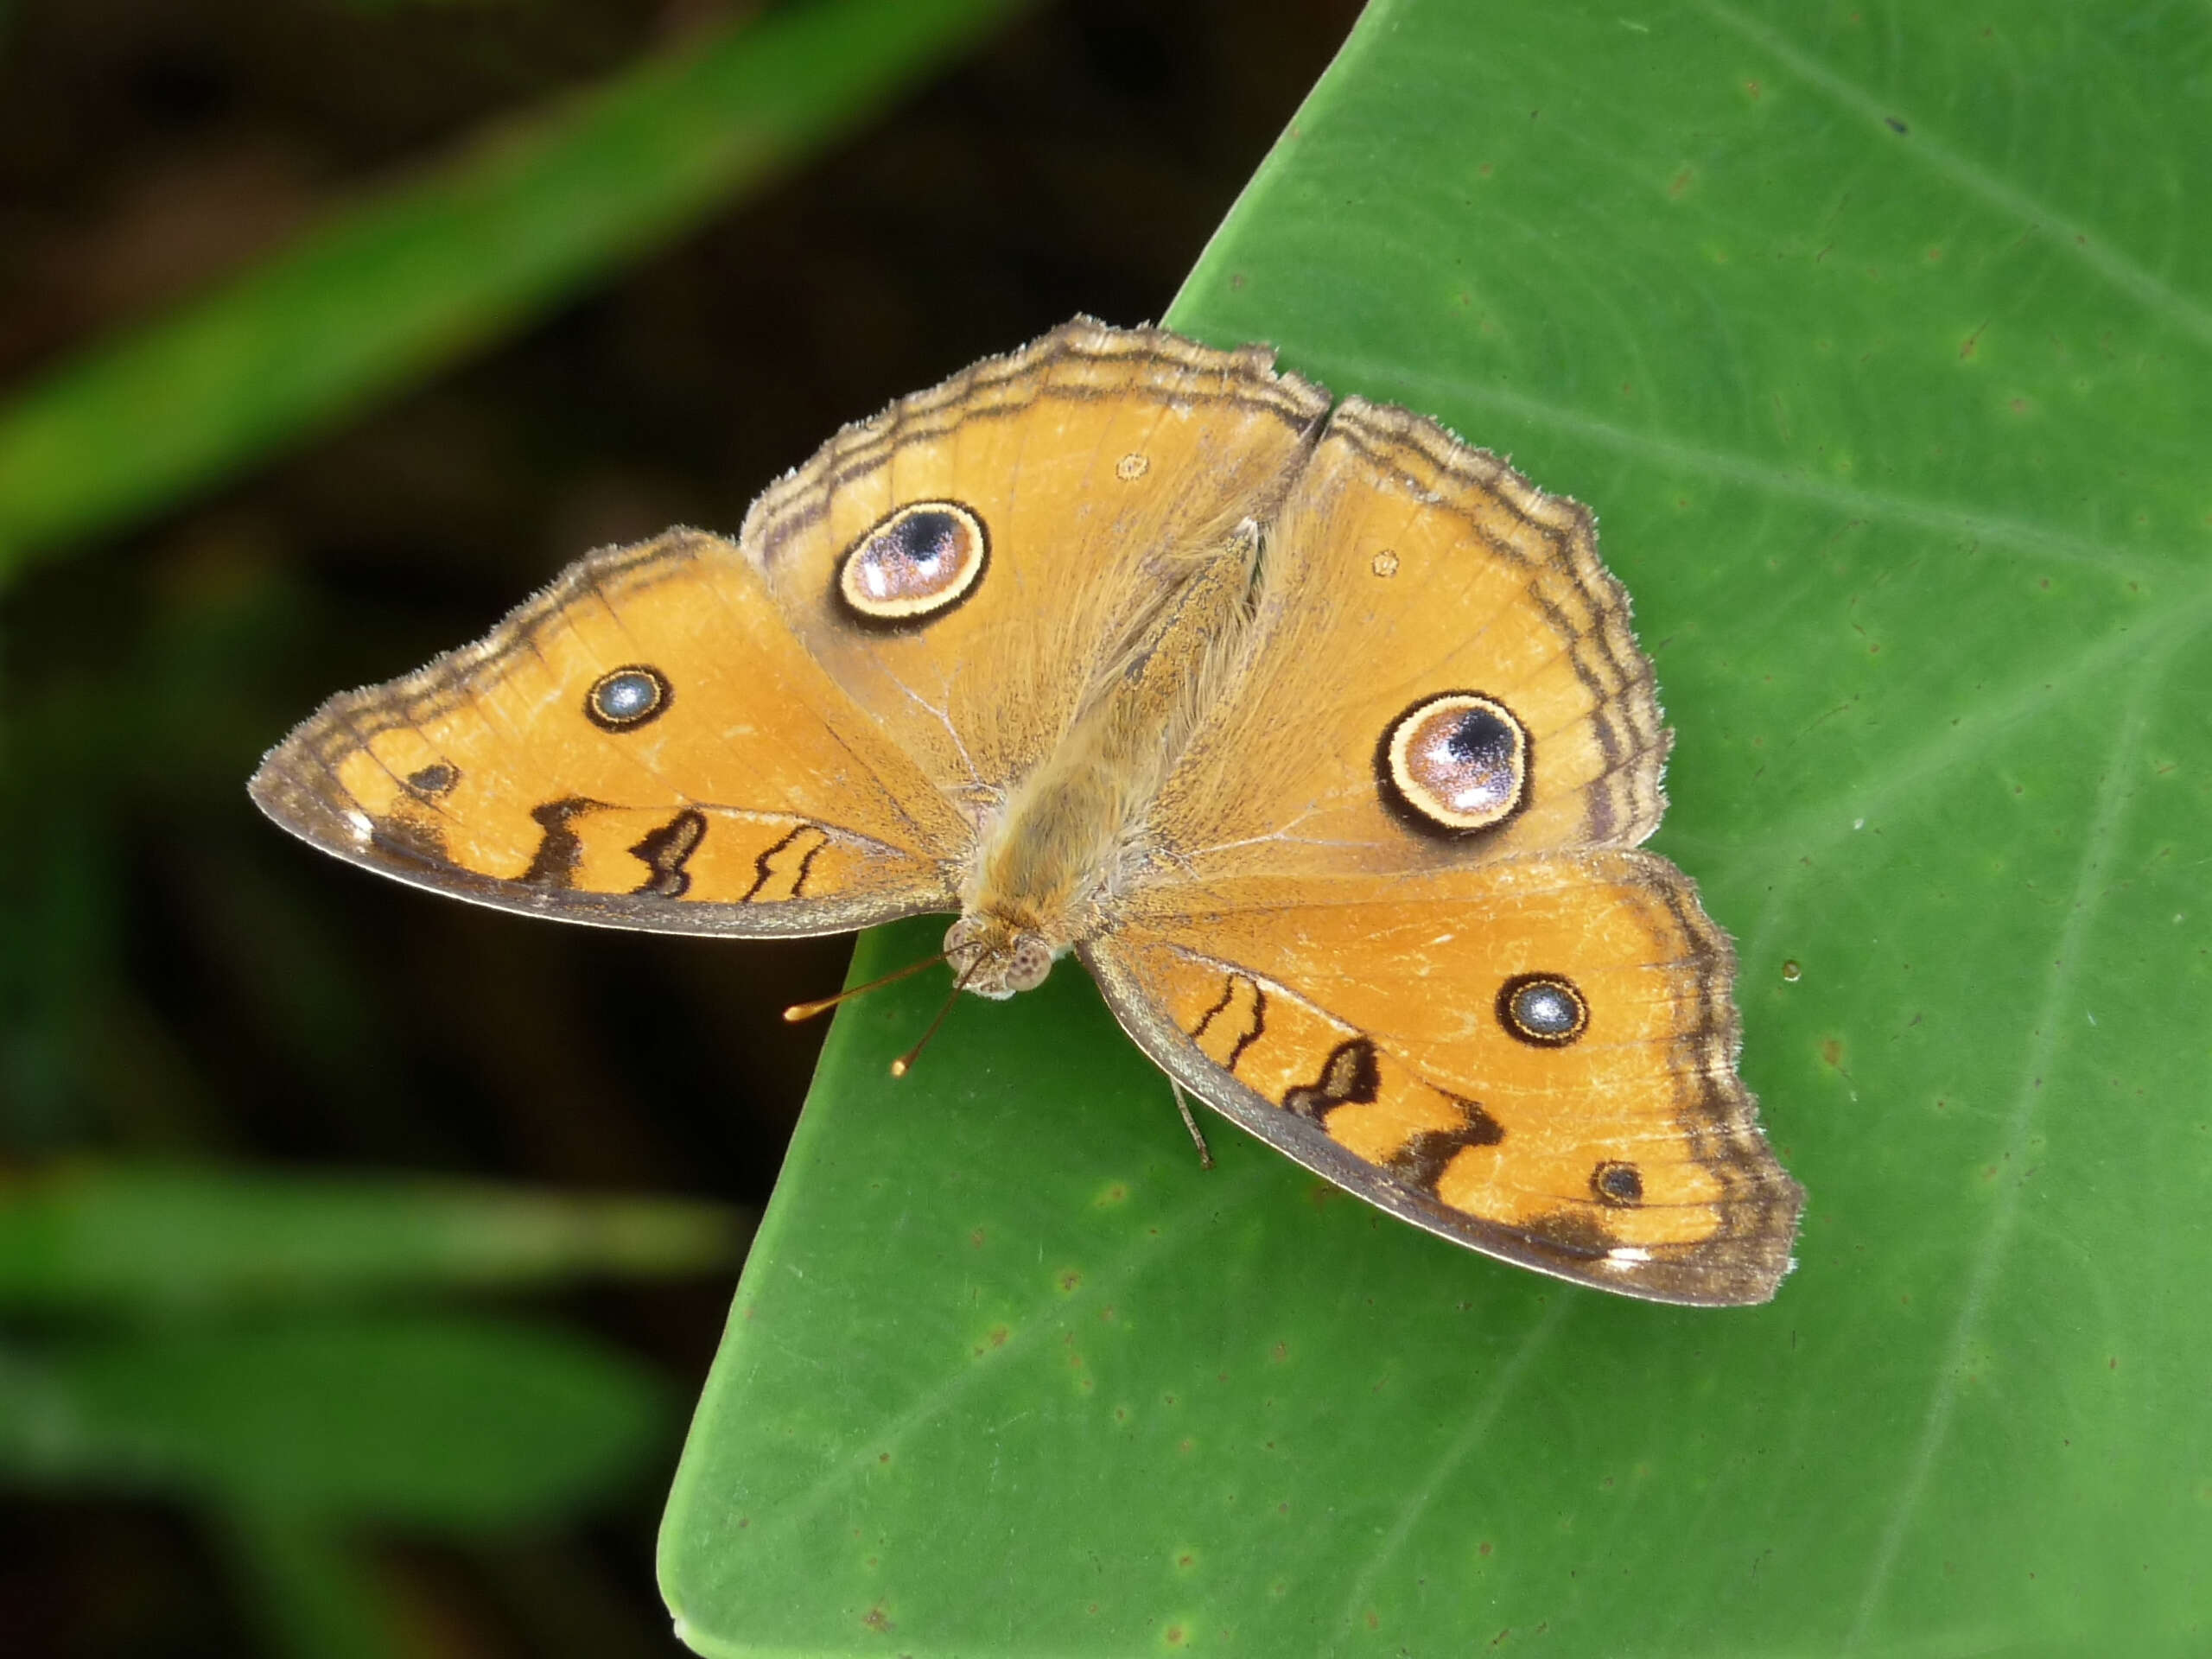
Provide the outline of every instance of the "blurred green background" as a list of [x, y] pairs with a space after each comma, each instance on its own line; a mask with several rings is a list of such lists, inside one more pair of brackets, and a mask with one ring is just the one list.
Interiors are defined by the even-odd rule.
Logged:
[[580, 550], [685, 522], [734, 526], [752, 493], [842, 423], [1084, 308], [1122, 322], [1157, 315], [1357, 12], [1351, 0], [841, 0], [784, 6], [570, 0], [103, 0], [0, 8], [0, 1653], [639, 1656], [677, 1651], [651, 1577], [652, 1530], [754, 1217], [770, 1190], [820, 1036], [775, 1011], [837, 982], [847, 943], [766, 946], [578, 933], [406, 894], [311, 856], [257, 818], [241, 787], [260, 751], [330, 690], [397, 673], [483, 627]]

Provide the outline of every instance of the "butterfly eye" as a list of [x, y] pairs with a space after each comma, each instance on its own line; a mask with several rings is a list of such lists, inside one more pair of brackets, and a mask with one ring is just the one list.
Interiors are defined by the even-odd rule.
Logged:
[[1577, 987], [1569, 980], [1554, 974], [1525, 974], [1507, 980], [1497, 1000], [1497, 1018], [1508, 1033], [1521, 1040], [1537, 1046], [1563, 1047], [1577, 1040], [1588, 1027], [1589, 1007]]
[[904, 626], [925, 621], [957, 605], [975, 589], [988, 561], [988, 539], [982, 523], [970, 510], [953, 501], [917, 502], [897, 510], [862, 535], [844, 556], [839, 569], [836, 592], [849, 614], [867, 625]]
[[594, 683], [585, 698], [584, 711], [593, 723], [607, 731], [628, 731], [645, 724], [665, 711], [671, 699], [671, 689], [666, 677], [653, 667], [639, 664], [613, 670]]
[[1050, 947], [1040, 938], [1033, 935], [1022, 935], [1015, 940], [1006, 974], [1006, 982], [1016, 991], [1033, 989], [1042, 983], [1049, 975], [1053, 962]]
[[1386, 732], [1376, 766], [1386, 801], [1413, 827], [1431, 833], [1461, 834], [1496, 827], [1520, 810], [1528, 795], [1529, 741], [1520, 722], [1502, 703], [1478, 693], [1450, 693], [1425, 699], [1399, 716]]

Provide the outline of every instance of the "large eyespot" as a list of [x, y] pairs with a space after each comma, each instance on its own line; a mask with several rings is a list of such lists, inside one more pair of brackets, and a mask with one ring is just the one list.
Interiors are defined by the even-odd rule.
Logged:
[[898, 509], [862, 535], [842, 557], [836, 581], [836, 595], [851, 617], [868, 626], [899, 627], [918, 625], [957, 606], [976, 588], [988, 561], [988, 538], [982, 522], [967, 507], [949, 500], [916, 502]]
[[584, 701], [584, 711], [594, 724], [607, 731], [630, 731], [645, 725], [665, 712], [673, 696], [669, 680], [659, 671], [646, 664], [632, 664], [607, 672], [593, 683]]
[[1498, 993], [1495, 1009], [1499, 1022], [1509, 1033], [1524, 1042], [1538, 1046], [1561, 1047], [1576, 1041], [1588, 1027], [1589, 1007], [1578, 988], [1569, 980], [1554, 973], [1521, 974], [1507, 980]]
[[1452, 692], [1423, 699], [1397, 718], [1385, 733], [1377, 758], [1377, 772], [1385, 800], [1410, 826], [1431, 834], [1460, 835], [1495, 828], [1516, 813], [1527, 800], [1530, 761], [1529, 737], [1519, 721], [1501, 702], [1476, 692]]

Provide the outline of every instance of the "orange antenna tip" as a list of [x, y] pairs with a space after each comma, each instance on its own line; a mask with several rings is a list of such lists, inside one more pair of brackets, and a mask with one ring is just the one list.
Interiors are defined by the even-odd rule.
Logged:
[[945, 959], [945, 953], [941, 951], [867, 983], [848, 988], [829, 997], [788, 1006], [782, 1013], [786, 1022], [798, 1023], [814, 1017], [846, 1001], [917, 973]]
[[893, 1077], [902, 1077], [908, 1073], [920, 1053], [934, 1036], [982, 959], [979, 957], [977, 960], [959, 974], [946, 1000], [919, 1040], [904, 1054], [891, 1064], [890, 1071]]

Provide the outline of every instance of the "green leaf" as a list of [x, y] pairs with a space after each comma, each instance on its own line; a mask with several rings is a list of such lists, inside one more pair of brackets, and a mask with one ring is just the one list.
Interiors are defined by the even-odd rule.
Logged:
[[250, 1307], [435, 1287], [511, 1287], [591, 1275], [692, 1274], [737, 1260], [745, 1232], [734, 1213], [718, 1205], [680, 1201], [585, 1198], [404, 1179], [378, 1180], [175, 1168], [114, 1167], [56, 1170], [0, 1185], [0, 1309], [197, 1317]]
[[598, 1504], [637, 1477], [660, 1448], [668, 1425], [663, 1389], [635, 1362], [573, 1335], [486, 1316], [397, 1315], [311, 1317], [27, 1345], [0, 1350], [0, 1478], [27, 1487], [106, 1488], [200, 1500], [238, 1510], [478, 1531], [556, 1521]]
[[343, 212], [288, 251], [174, 315], [96, 346], [0, 409], [0, 583], [32, 556], [122, 524], [340, 422], [521, 325], [587, 282], [682, 232], [737, 194], [760, 186], [871, 114], [1007, 15], [1021, 0], [817, 0], [645, 60], [594, 92], [492, 132], [430, 173]]
[[[2205, 1643], [2212, 1537], [2212, 1331], [2202, 1315], [2212, 1268], [2212, 918], [2202, 845], [2211, 813], [2212, 222], [2194, 207], [2212, 190], [2211, 44], [2194, 13], [2068, 0], [1993, 9], [1378, 3], [1210, 247], [1171, 319], [1216, 343], [1263, 338], [1335, 390], [1411, 404], [1597, 508], [1680, 735], [1661, 837], [1740, 941], [1745, 1075], [1810, 1202], [1797, 1272], [1762, 1310], [1652, 1307], [1551, 1283], [1416, 1235], [1217, 1124], [1217, 1172], [1194, 1168], [1166, 1095], [1072, 969], [1007, 1007], [963, 1006], [905, 1084], [880, 1073], [929, 1015], [927, 983], [884, 991], [842, 1015], [755, 1249], [663, 1525], [663, 1586], [702, 1652], [1433, 1654], [1547, 1642], [1560, 1654], [2182, 1652]], [[927, 923], [869, 942], [856, 975], [932, 949]]]

